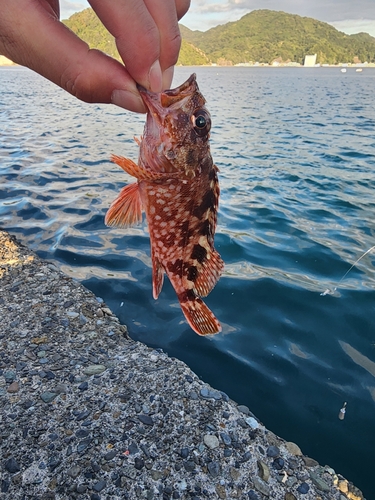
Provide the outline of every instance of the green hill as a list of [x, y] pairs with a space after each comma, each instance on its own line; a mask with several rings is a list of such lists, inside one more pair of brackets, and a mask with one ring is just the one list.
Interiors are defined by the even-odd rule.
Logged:
[[[330, 25], [310, 18], [269, 10], [257, 10], [243, 16], [240, 20], [221, 25], [204, 32], [191, 30], [182, 25], [180, 27], [183, 40], [178, 64], [187, 65], [197, 65], [215, 63], [234, 64], [248, 62], [270, 63], [276, 59], [280, 61], [293, 61], [302, 63], [306, 54], [317, 54], [317, 62], [332, 64], [354, 62], [375, 62], [375, 38], [365, 33], [349, 35], [340, 32]], [[113, 38], [99, 21], [92, 9], [86, 9], [69, 17], [65, 24], [89, 44], [92, 48], [97, 48], [114, 57], [119, 58]]]

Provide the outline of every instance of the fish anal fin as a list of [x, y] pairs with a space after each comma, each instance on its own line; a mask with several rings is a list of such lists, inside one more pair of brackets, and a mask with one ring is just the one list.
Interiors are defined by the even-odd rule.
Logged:
[[118, 196], [111, 205], [106, 214], [105, 219], [105, 224], [109, 226], [129, 227], [142, 221], [142, 206], [138, 183], [134, 183], [124, 187]]
[[198, 334], [203, 336], [218, 333], [222, 330], [219, 322], [212, 312], [202, 300], [195, 295], [193, 291], [189, 290], [178, 295], [181, 308], [188, 323], [193, 330]]
[[152, 259], [153, 273], [153, 295], [154, 299], [157, 299], [161, 291], [163, 285], [164, 277], [164, 270], [158, 259], [153, 255]]
[[222, 273], [224, 267], [224, 263], [219, 254], [216, 250], [214, 250], [208, 254], [204, 262], [200, 265], [196, 261], [196, 266], [198, 271], [198, 275], [194, 282], [194, 291], [200, 296], [204, 297], [208, 295], [212, 290], [215, 286], [219, 279]]

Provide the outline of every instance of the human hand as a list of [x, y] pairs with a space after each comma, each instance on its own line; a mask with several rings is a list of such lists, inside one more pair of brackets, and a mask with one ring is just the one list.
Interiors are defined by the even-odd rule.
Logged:
[[59, 0], [0, 0], [0, 53], [17, 63], [26, 66], [42, 75], [85, 102], [112, 103], [132, 111], [145, 112], [145, 107], [136, 87], [136, 83], [157, 92], [169, 87], [172, 81], [174, 65], [177, 61], [181, 40], [177, 21], [187, 12], [191, 0], [89, 0], [92, 7], [109, 32], [114, 36], [119, 53], [126, 66], [97, 50], [92, 49], [59, 21]]

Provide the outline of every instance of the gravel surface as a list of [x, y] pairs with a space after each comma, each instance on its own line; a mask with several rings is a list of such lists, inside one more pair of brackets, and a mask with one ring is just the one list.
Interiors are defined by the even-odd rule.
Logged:
[[285, 441], [266, 429], [247, 407], [230, 400], [226, 394], [205, 384], [182, 362], [130, 339], [125, 328], [103, 302], [77, 282], [61, 273], [53, 264], [43, 261], [7, 233], [0, 231], [0, 499], [62, 499], [200, 499], [283, 500], [306, 499], [362, 500], [363, 496], [357, 488], [328, 466], [321, 467], [314, 459], [304, 456], [296, 444]]

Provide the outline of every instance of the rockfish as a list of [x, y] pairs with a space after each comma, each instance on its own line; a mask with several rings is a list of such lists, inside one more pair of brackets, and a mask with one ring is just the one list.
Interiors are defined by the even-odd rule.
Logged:
[[110, 158], [126, 172], [136, 178], [137, 182], [124, 187], [107, 212], [105, 219], [106, 225], [126, 227], [142, 221], [142, 208], [146, 215], [150, 235], [153, 276], [153, 298], [157, 298], [162, 288], [164, 273], [168, 276], [176, 292], [182, 311], [193, 330], [200, 335], [213, 334], [221, 331], [220, 323], [200, 297], [208, 295], [217, 282], [225, 265], [214, 247], [214, 235], [216, 226], [219, 195], [218, 169], [214, 164], [210, 153], [209, 140], [211, 124], [210, 114], [205, 106], [205, 100], [198, 87], [195, 73], [184, 83], [175, 89], [154, 93], [139, 86], [139, 90], [148, 112], [143, 136], [137, 142], [140, 148], [138, 164], [129, 159], [114, 155]]

